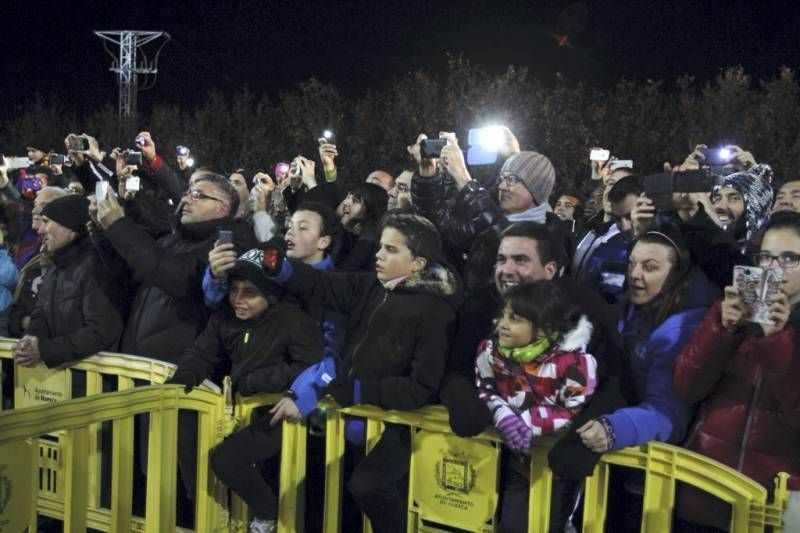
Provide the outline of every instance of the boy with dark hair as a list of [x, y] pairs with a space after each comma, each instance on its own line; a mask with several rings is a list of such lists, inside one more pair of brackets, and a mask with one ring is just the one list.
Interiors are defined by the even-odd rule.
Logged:
[[[289, 292], [305, 302], [316, 300], [348, 316], [346, 344], [341, 365], [336, 370], [336, 377], [323, 389], [342, 406], [363, 403], [377, 405], [385, 409], [413, 410], [433, 402], [444, 370], [447, 349], [455, 322], [455, 311], [460, 299], [460, 282], [455, 272], [439, 261], [442, 241], [431, 221], [415, 215], [400, 214], [387, 217], [382, 230], [374, 273], [339, 273], [323, 272], [297, 261], [284, 259], [286, 248], [281, 240], [272, 240], [265, 249], [265, 269]], [[355, 468], [348, 487], [360, 508], [370, 519], [375, 533], [403, 531], [405, 519], [398, 483], [409, 472], [410, 440], [407, 426], [388, 424], [379, 442]], [[347, 427], [348, 440], [363, 442], [363, 425], [351, 424]]]
[[[262, 267], [264, 251], [253, 249], [239, 257], [230, 273], [231, 286], [228, 298], [230, 305], [212, 315], [206, 328], [184, 355], [171, 382], [185, 385], [187, 392], [212, 375], [217, 368], [229, 361], [231, 365], [230, 375], [235, 389], [242, 395], [281, 392], [307, 367], [319, 361], [323, 350], [322, 331], [312, 318], [294, 306], [279, 302], [280, 288], [266, 277]], [[263, 478], [256, 464], [278, 454], [281, 442], [281, 426], [273, 427], [265, 417], [230, 436], [211, 453], [212, 467], [218, 477], [248, 503], [255, 516], [251, 531], [274, 531], [277, 514], [277, 498], [274, 490]], [[191, 458], [185, 456], [182, 461], [182, 474], [191, 466]]]

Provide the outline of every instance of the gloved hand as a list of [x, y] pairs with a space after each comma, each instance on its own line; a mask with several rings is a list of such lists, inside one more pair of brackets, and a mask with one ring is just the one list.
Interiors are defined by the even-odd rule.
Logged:
[[338, 377], [331, 381], [327, 388], [325, 389], [325, 393], [333, 397], [340, 407], [348, 407], [360, 402], [360, 380], [343, 377]]
[[524, 422], [521, 417], [512, 414], [506, 416], [496, 423], [496, 427], [500, 432], [506, 445], [514, 452], [527, 452], [530, 447], [532, 435], [532, 431]]
[[486, 405], [479, 397], [474, 381], [460, 375], [446, 376], [443, 381], [440, 392], [441, 403], [448, 409], [450, 427], [456, 435], [463, 437], [473, 437], [492, 425], [491, 413]]
[[165, 382], [166, 385], [174, 384], [183, 385], [185, 393], [189, 393], [194, 387], [198, 385], [198, 381], [195, 375], [188, 371], [181, 371], [179, 370], [172, 378]]
[[263, 245], [263, 254], [262, 265], [266, 272], [267, 276], [274, 277], [280, 273], [283, 262], [286, 255], [286, 244], [282, 237], [275, 236]]

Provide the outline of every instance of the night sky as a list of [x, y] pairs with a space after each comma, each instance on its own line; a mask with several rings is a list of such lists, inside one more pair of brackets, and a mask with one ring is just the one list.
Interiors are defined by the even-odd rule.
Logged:
[[[116, 83], [100, 39], [91, 34], [94, 29], [165, 30], [174, 38], [163, 48], [156, 87], [140, 95], [140, 106], [145, 110], [154, 99], [192, 105], [213, 87], [228, 92], [244, 87], [273, 97], [312, 76], [335, 85], [347, 96], [357, 96], [368, 88], [382, 89], [406, 72], [421, 68], [441, 72], [449, 54], [461, 54], [494, 72], [511, 64], [528, 66], [530, 72], [547, 83], [558, 71], [572, 79], [603, 87], [621, 78], [673, 80], [685, 72], [700, 80], [711, 79], [724, 66], [741, 64], [756, 78], [773, 77], [782, 64], [800, 69], [800, 9], [797, 2], [642, 1], [614, 0], [583, 2], [516, 0], [488, 2], [466, 1], [334, 1], [322, 2], [234, 0], [91, 2], [2, 2], [3, 48], [0, 65], [0, 109], [10, 112], [35, 93], [57, 96], [80, 111], [108, 102], [116, 104]], [[573, 47], [559, 46], [552, 34], [567, 34]]]

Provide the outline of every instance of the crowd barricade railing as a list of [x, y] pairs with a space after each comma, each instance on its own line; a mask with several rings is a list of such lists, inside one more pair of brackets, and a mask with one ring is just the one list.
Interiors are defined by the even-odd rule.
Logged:
[[[385, 422], [410, 426], [412, 452], [409, 472], [408, 531], [442, 531], [436, 524], [484, 533], [493, 532], [497, 521], [501, 439], [492, 429], [466, 440], [451, 433], [446, 410], [441, 406], [429, 406], [414, 412], [387, 411], [371, 406], [357, 406], [341, 409], [326, 400], [327, 417], [324, 533], [339, 533], [341, 520], [342, 470], [345, 441], [345, 415], [363, 417], [366, 421], [367, 452], [376, 444]], [[788, 501], [785, 472], [777, 476], [773, 502], [767, 502], [767, 490], [757, 482], [718, 462], [680, 447], [656, 442], [604, 454], [592, 475], [586, 479], [584, 490], [583, 532], [604, 532], [609, 494], [609, 477], [612, 464], [645, 472], [641, 532], [671, 531], [677, 482], [696, 487], [730, 504], [732, 511], [730, 530], [735, 533], [764, 531], [767, 525], [780, 532], [783, 511]], [[549, 532], [550, 506], [553, 475], [547, 464], [547, 453], [555, 441], [550, 438], [534, 440], [531, 456], [531, 482], [529, 500], [529, 533]], [[369, 521], [364, 518], [364, 533], [372, 533]]]
[[[71, 532], [85, 531], [87, 527], [107, 531], [139, 531], [158, 533], [176, 530], [176, 515], [178, 410], [195, 411], [198, 417], [197, 478], [196, 505], [195, 527], [197, 531], [228, 531], [225, 503], [225, 488], [210, 472], [209, 453], [224, 437], [218, 429], [224, 417], [224, 398], [218, 393], [197, 389], [186, 395], [181, 386], [147, 386], [43, 405], [0, 412], [0, 448], [17, 447], [33, 449], [38, 435], [63, 431], [60, 460], [64, 466], [59, 472], [64, 488], [60, 518], [63, 522], [63, 530]], [[113, 424], [111, 492], [111, 511], [99, 509], [92, 505], [88, 483], [91, 428], [107, 421]], [[132, 492], [134, 467], [133, 440], [134, 415], [149, 414], [148, 459], [146, 478], [146, 519], [134, 519], [132, 512]], [[29, 531], [36, 531], [35, 512], [24, 507], [29, 493], [20, 494], [12, 490], [6, 508], [10, 513], [18, 504], [29, 519]], [[0, 458], [0, 470], [6, 471], [8, 463], [19, 461], [5, 453]], [[38, 475], [31, 469], [26, 478], [13, 480], [23, 485]]]
[[[104, 377], [112, 378], [114, 390], [125, 390], [133, 388], [135, 383], [155, 384], [162, 383], [172, 376], [176, 368], [174, 364], [138, 356], [107, 352], [101, 352], [70, 365], [52, 369], [41, 365], [31, 368], [11, 364], [13, 347], [18, 339], [0, 338], [0, 360], [7, 359], [6, 369], [11, 372], [10, 379], [0, 379], [1, 386], [13, 387], [13, 390], [0, 390], [4, 399], [13, 398], [14, 409], [51, 404], [72, 399], [73, 372], [79, 371], [85, 374], [85, 395], [89, 396], [102, 393]], [[50, 435], [42, 435], [38, 440], [38, 466], [39, 470], [38, 495], [38, 510], [42, 515], [60, 519], [63, 515], [64, 503], [64, 477], [61, 472], [63, 465], [63, 432]], [[101, 428], [99, 424], [88, 428], [87, 462], [87, 483], [89, 487], [89, 501], [92, 509], [101, 509], [101, 464], [103, 451], [100, 446]]]

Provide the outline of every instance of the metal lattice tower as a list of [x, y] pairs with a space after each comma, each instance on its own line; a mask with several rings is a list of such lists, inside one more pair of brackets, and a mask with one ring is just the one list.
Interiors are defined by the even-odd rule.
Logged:
[[[118, 113], [121, 120], [135, 118], [137, 111], [137, 92], [148, 89], [154, 85], [158, 69], [158, 58], [162, 48], [171, 38], [167, 32], [138, 31], [124, 30], [120, 31], [94, 31], [94, 34], [103, 39], [105, 50], [114, 58], [110, 70], [118, 75], [119, 97]], [[137, 60], [137, 54], [143, 46], [163, 36], [166, 39], [158, 49], [153, 59], [149, 61], [142, 51], [141, 58]], [[108, 48], [107, 41], [119, 45], [119, 56]], [[153, 76], [140, 87], [139, 80], [140, 76]]]

